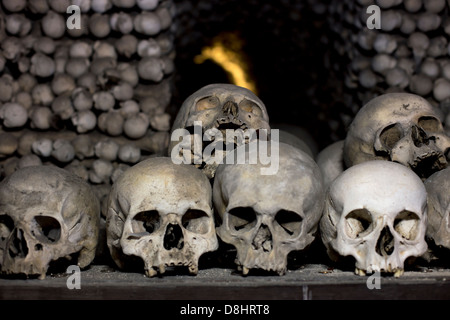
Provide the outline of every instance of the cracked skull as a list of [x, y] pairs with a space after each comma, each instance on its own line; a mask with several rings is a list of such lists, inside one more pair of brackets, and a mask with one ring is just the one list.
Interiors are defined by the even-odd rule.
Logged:
[[149, 277], [164, 273], [167, 266], [186, 266], [191, 274], [198, 274], [198, 260], [203, 253], [216, 250], [218, 246], [212, 213], [212, 192], [210, 182], [204, 174], [193, 166], [184, 164], [176, 165], [167, 157], [157, 157], [145, 160], [126, 170], [114, 184], [110, 193], [108, 201], [107, 226], [107, 243], [113, 259], [120, 268], [127, 268], [130, 256], [139, 257], [144, 263], [145, 274]]
[[335, 260], [340, 256], [353, 256], [356, 260], [356, 273], [362, 275], [374, 272], [385, 272], [400, 276], [404, 270], [404, 263], [407, 258], [421, 256], [426, 250], [425, 234], [427, 223], [427, 194], [422, 180], [410, 169], [400, 164], [388, 161], [374, 160], [355, 165], [345, 171], [333, 181], [328, 190], [324, 211], [320, 224], [321, 236], [330, 257]]
[[424, 180], [433, 173], [447, 167], [447, 158], [450, 147], [450, 138], [444, 131], [442, 122], [443, 116], [423, 98], [414, 94], [406, 93], [388, 93], [375, 98], [370, 101], [358, 112], [349, 129], [344, 146], [344, 159], [347, 167], [369, 160], [388, 160], [400, 163], [410, 168]]
[[[287, 144], [279, 143], [279, 167], [276, 174], [261, 174], [262, 165], [260, 161], [256, 164], [252, 164], [252, 150], [246, 150], [246, 164], [228, 164], [229, 162], [219, 165], [213, 187], [213, 198], [216, 209], [222, 224], [216, 229], [218, 236], [225, 242], [234, 246], [237, 251], [236, 264], [245, 276], [252, 269], [259, 269], [275, 272], [281, 275], [285, 273], [287, 266], [287, 255], [292, 251], [305, 249], [315, 238], [315, 234], [322, 210], [324, 201], [324, 193], [322, 178], [319, 167], [307, 153]], [[247, 145], [236, 148], [237, 152]]]
[[428, 194], [428, 221], [427, 236], [434, 240], [435, 244], [450, 249], [450, 171], [450, 167], [435, 173], [428, 178], [425, 182], [425, 184]]
[[53, 261], [66, 258], [70, 260], [75, 254], [78, 259], [76, 263], [82, 268], [87, 266], [94, 260], [98, 239], [98, 233], [100, 213], [98, 200], [87, 183], [63, 169], [51, 166], [39, 166], [20, 169], [1, 182], [0, 187], [0, 265], [2, 273], [13, 274], [38, 275], [41, 279], [45, 278], [49, 265]]
[[[185, 163], [190, 163], [201, 169], [209, 178], [213, 177], [219, 161], [214, 160], [217, 156], [215, 152], [221, 153], [217, 158], [222, 159], [223, 151], [231, 145], [231, 149], [238, 145], [245, 143], [262, 129], [269, 135], [270, 131], [269, 120], [266, 108], [262, 101], [250, 90], [231, 84], [210, 84], [200, 89], [185, 100], [179, 111], [172, 127], [172, 137], [169, 148], [169, 156], [180, 155], [183, 159], [189, 156]], [[184, 140], [188, 143], [181, 143], [179, 138], [173, 134], [178, 129], [185, 129], [183, 137], [192, 135], [192, 139]], [[187, 155], [181, 155], [182, 149], [192, 151]], [[195, 129], [196, 125], [201, 130], [199, 135]], [[203, 152], [209, 149], [210, 152]]]

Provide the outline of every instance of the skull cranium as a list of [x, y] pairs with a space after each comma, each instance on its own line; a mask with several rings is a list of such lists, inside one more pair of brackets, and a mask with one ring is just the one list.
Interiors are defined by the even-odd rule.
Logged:
[[442, 124], [443, 116], [438, 109], [434, 107], [423, 98], [417, 95], [408, 93], [388, 93], [377, 97], [368, 102], [357, 114], [350, 127], [344, 145], [344, 159], [347, 167], [370, 160], [388, 160], [400, 163], [410, 168], [424, 179], [433, 173], [446, 167], [447, 163], [446, 155], [450, 147], [450, 137], [446, 135]]
[[427, 195], [423, 182], [412, 170], [400, 164], [383, 160], [365, 161], [346, 170], [332, 182], [329, 188], [323, 215], [320, 224], [321, 236], [331, 258], [335, 259], [341, 256], [353, 256], [356, 260], [356, 272], [361, 275], [374, 272], [387, 272], [399, 276], [403, 273], [405, 260], [410, 257], [423, 255], [427, 248], [425, 237], [427, 222]]
[[[202, 134], [214, 130], [218, 131], [224, 139], [220, 141], [217, 135], [207, 144], [217, 143], [225, 143], [227, 130], [241, 130], [245, 133], [250, 129], [258, 130], [263, 129], [270, 133], [269, 119], [266, 108], [262, 101], [252, 92], [245, 88], [230, 84], [210, 84], [200, 89], [187, 98], [183, 103], [179, 111], [172, 127], [172, 133], [178, 129], [185, 129], [192, 133], [194, 127], [198, 122], [201, 127]], [[192, 159], [188, 159], [202, 170], [209, 178], [213, 178], [218, 163], [213, 163], [205, 164], [205, 159], [202, 158], [203, 154], [197, 154], [192, 147]], [[178, 154], [177, 146], [180, 146], [180, 141], [175, 139], [170, 142], [169, 149], [169, 155], [171, 155], [174, 149]], [[204, 142], [200, 150], [202, 153], [206, 146]], [[201, 142], [203, 137], [199, 137]]]
[[199, 170], [192, 166], [183, 164], [178, 165], [173, 163], [169, 157], [157, 157], [145, 160], [126, 170], [113, 185], [108, 200], [107, 223], [107, 243], [113, 259], [119, 267], [126, 268], [130, 256], [139, 257], [144, 263], [144, 268], [147, 276], [154, 276], [158, 273], [163, 274], [168, 266], [187, 266], [191, 274], [198, 273], [198, 259], [203, 253], [216, 250], [218, 246], [218, 242], [215, 232], [212, 211], [212, 192], [210, 183], [206, 176]]
[[[292, 251], [305, 249], [315, 238], [315, 234], [322, 211], [325, 193], [323, 188], [320, 170], [311, 157], [305, 152], [287, 144], [279, 143], [279, 167], [276, 174], [261, 174], [261, 168], [265, 166], [259, 161], [255, 164], [251, 164], [255, 150], [246, 151], [246, 162], [233, 164], [226, 162], [218, 167], [213, 188], [213, 198], [216, 210], [222, 221], [221, 225], [216, 229], [218, 235], [223, 241], [232, 245], [237, 249], [236, 263], [245, 276], [251, 269], [259, 269], [276, 272], [281, 275], [285, 273], [287, 266], [287, 255]], [[237, 148], [237, 153], [248, 145], [244, 145]]]
[[90, 186], [81, 179], [65, 170], [52, 166], [38, 166], [36, 167], [26, 167], [18, 170], [0, 183], [0, 265], [2, 273], [13, 274], [38, 275], [41, 279], [45, 277], [50, 262], [56, 260], [78, 254], [78, 266], [87, 267], [94, 260], [98, 239], [98, 233], [100, 212], [98, 199], [94, 195]]

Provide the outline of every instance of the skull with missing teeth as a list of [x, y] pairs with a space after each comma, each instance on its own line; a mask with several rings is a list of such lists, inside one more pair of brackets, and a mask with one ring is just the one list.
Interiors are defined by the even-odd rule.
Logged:
[[[190, 163], [201, 169], [210, 178], [214, 177], [214, 173], [226, 149], [231, 150], [236, 146], [247, 142], [259, 134], [259, 130], [264, 129], [267, 137], [270, 133], [269, 118], [264, 104], [254, 93], [247, 89], [231, 84], [212, 84], [204, 87], [194, 93], [185, 100], [178, 113], [172, 128], [172, 140], [169, 147], [169, 156], [180, 155], [181, 150], [191, 150], [188, 154], [189, 159], [184, 159], [185, 163]], [[193, 139], [188, 140], [187, 145], [174, 138], [174, 132], [178, 129], [185, 129], [185, 136], [192, 135]], [[194, 127], [199, 127], [201, 136], [199, 137]], [[183, 159], [187, 157], [183, 155]]]
[[[320, 169], [307, 153], [287, 144], [279, 143], [279, 167], [277, 172], [273, 171], [269, 174], [263, 174], [265, 166], [259, 161], [254, 161], [256, 149], [247, 151], [245, 164], [232, 164], [228, 161], [218, 167], [213, 189], [214, 205], [223, 223], [217, 229], [217, 233], [223, 241], [234, 246], [237, 251], [236, 264], [245, 276], [252, 269], [258, 269], [275, 272], [281, 275], [285, 273], [287, 266], [287, 256], [292, 251], [305, 249], [315, 238], [315, 234], [322, 211], [325, 194]], [[248, 145], [237, 147], [236, 152], [240, 151]]]
[[[38, 275], [41, 279], [45, 278], [49, 265], [52, 261], [66, 258], [71, 260], [76, 254], [79, 267], [87, 267], [94, 260], [98, 239], [98, 234], [100, 211], [98, 200], [87, 183], [63, 169], [51, 166], [38, 166], [36, 167], [26, 167], [17, 171], [1, 182], [0, 187], [0, 268], [3, 273], [12, 274]], [[74, 260], [69, 262], [74, 265]]]
[[450, 137], [446, 135], [442, 123], [443, 117], [439, 110], [430, 105], [424, 98], [410, 93], [388, 93], [375, 98], [370, 101], [358, 112], [349, 129], [344, 146], [344, 159], [347, 167], [366, 161], [380, 159], [394, 161], [409, 167], [424, 180], [433, 173], [447, 167], [447, 156], [450, 146]]
[[197, 274], [198, 268], [198, 259], [203, 253], [216, 250], [218, 246], [212, 213], [212, 192], [210, 182], [204, 174], [193, 166], [184, 164], [176, 165], [167, 157], [159, 157], [145, 160], [125, 171], [114, 184], [110, 193], [108, 201], [107, 224], [107, 243], [113, 259], [120, 268], [127, 268], [132, 257], [138, 257], [143, 261], [146, 275], [151, 277], [158, 273], [163, 274], [167, 266], [183, 266], [188, 267], [191, 274]]
[[399, 276], [403, 273], [405, 260], [410, 257], [416, 257], [425, 253], [427, 246], [425, 239], [425, 235], [427, 224], [427, 194], [422, 180], [410, 169], [400, 164], [388, 161], [375, 160], [366, 162], [353, 166], [345, 171], [333, 181], [329, 188], [323, 215], [320, 224], [321, 236], [330, 257], [334, 260], [338, 260], [339, 256], [353, 256], [356, 260], [356, 273], [362, 275], [374, 272], [387, 272]]
[[450, 167], [435, 173], [432, 175], [424, 182], [428, 193], [428, 221], [427, 236], [431, 238], [435, 243], [437, 245], [450, 249]]

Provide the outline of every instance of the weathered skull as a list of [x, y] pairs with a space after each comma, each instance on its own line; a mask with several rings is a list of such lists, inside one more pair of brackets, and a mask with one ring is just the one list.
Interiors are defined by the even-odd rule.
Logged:
[[403, 273], [405, 260], [410, 257], [423, 255], [427, 248], [425, 237], [427, 222], [427, 194], [422, 180], [410, 169], [400, 164], [388, 161], [375, 160], [362, 163], [349, 168], [334, 180], [329, 189], [322, 218], [320, 224], [321, 236], [331, 258], [335, 260], [339, 256], [353, 256], [356, 260], [356, 273], [362, 275], [374, 272], [387, 272], [399, 276]]
[[[181, 147], [186, 148], [173, 134], [176, 129], [186, 129], [190, 134], [194, 134], [194, 125], [201, 124], [201, 135], [205, 136], [200, 138], [200, 149], [198, 153], [190, 142], [188, 146], [191, 149], [192, 153], [187, 161], [199, 168], [210, 178], [214, 177], [218, 162], [208, 163], [207, 164], [203, 156], [203, 152], [207, 146], [214, 144], [221, 147], [225, 144], [232, 140], [234, 144], [239, 145], [233, 137], [227, 141], [226, 130], [241, 130], [245, 135], [250, 128], [256, 130], [265, 129], [270, 134], [269, 120], [266, 108], [262, 101], [252, 92], [245, 88], [230, 84], [210, 84], [200, 89], [187, 98], [183, 103], [174, 121], [172, 128], [172, 138], [168, 149], [170, 157], [172, 154], [172, 150], [175, 149], [174, 153], [179, 154]], [[213, 133], [220, 132], [222, 139]], [[208, 131], [212, 137], [205, 138]], [[194, 144], [194, 138], [191, 143]]]
[[[251, 149], [246, 151], [246, 164], [230, 164], [226, 162], [217, 168], [213, 189], [213, 202], [223, 224], [216, 228], [217, 233], [223, 241], [234, 246], [237, 251], [236, 263], [245, 276], [252, 269], [260, 269], [268, 271], [274, 271], [281, 275], [285, 273], [287, 266], [287, 255], [292, 251], [305, 249], [315, 238], [315, 234], [322, 211], [324, 202], [324, 192], [320, 170], [311, 157], [305, 152], [287, 144], [279, 143], [279, 164], [278, 173], [271, 175], [261, 174], [261, 161], [250, 162], [254, 155]], [[237, 148], [236, 151], [247, 147], [244, 145]]]
[[444, 117], [437, 108], [433, 108], [424, 98], [411, 93], [388, 93], [375, 98], [370, 101], [358, 112], [349, 129], [344, 146], [344, 159], [347, 167], [370, 160], [388, 160], [400, 163], [409, 167], [424, 179], [433, 173], [446, 167], [447, 163], [446, 155], [450, 147], [450, 138], [444, 131], [442, 123]]
[[428, 193], [428, 221], [427, 236], [434, 240], [435, 244], [450, 249], [450, 217], [449, 219], [450, 211], [450, 167], [435, 173], [428, 178], [424, 183]]
[[107, 244], [113, 259], [120, 268], [127, 267], [127, 256], [139, 257], [143, 260], [146, 275], [151, 277], [157, 274], [159, 268], [159, 274], [165, 273], [166, 266], [187, 266], [191, 274], [196, 274], [198, 270], [198, 259], [203, 253], [216, 250], [218, 246], [212, 213], [212, 192], [210, 182], [204, 174], [193, 166], [184, 164], [176, 165], [167, 157], [157, 157], [147, 159], [128, 169], [118, 178], [112, 187], [108, 200], [107, 225]]
[[333, 143], [328, 146], [321, 151], [319, 153], [316, 158], [316, 161], [322, 173], [325, 189], [329, 186], [335, 178], [339, 176], [345, 169], [344, 159], [343, 154], [344, 144], [344, 140], [340, 140]]
[[94, 260], [98, 240], [99, 220], [100, 216], [99, 201], [94, 195], [90, 186], [78, 177], [63, 169], [52, 166], [38, 166], [36, 167], [26, 167], [15, 172], [0, 183], [0, 263], [2, 273], [12, 274], [38, 275], [41, 279], [45, 278], [50, 262], [62, 258], [68, 258], [72, 255], [78, 254], [77, 266], [86, 267]]

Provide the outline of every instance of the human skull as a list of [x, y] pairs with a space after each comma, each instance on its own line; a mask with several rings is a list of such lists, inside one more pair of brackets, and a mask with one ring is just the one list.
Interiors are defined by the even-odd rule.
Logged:
[[344, 140], [340, 140], [330, 144], [317, 154], [316, 161], [322, 173], [325, 188], [327, 188], [335, 178], [341, 174], [345, 169], [344, 159], [343, 154], [344, 144]]
[[[261, 161], [251, 162], [257, 150], [247, 149], [245, 162], [232, 164], [227, 161], [218, 167], [213, 187], [213, 198], [214, 204], [222, 224], [216, 228], [217, 235], [225, 242], [234, 246], [237, 251], [236, 264], [245, 276], [252, 269], [259, 269], [276, 272], [280, 275], [285, 273], [287, 266], [287, 255], [292, 251], [305, 249], [315, 239], [317, 226], [322, 212], [325, 192], [323, 188], [320, 170], [314, 161], [307, 153], [288, 144], [279, 143], [279, 166], [276, 174], [262, 174], [261, 170], [264, 166]], [[244, 145], [237, 148], [237, 153], [248, 145]]]
[[[180, 154], [180, 147], [187, 148], [181, 144], [179, 139], [174, 138], [174, 131], [178, 129], [186, 129], [190, 134], [194, 134], [194, 128], [197, 124], [201, 125], [202, 134], [209, 132], [212, 136], [205, 140], [204, 137], [199, 137], [201, 146], [198, 153], [190, 143], [188, 146], [192, 152], [191, 158], [187, 160], [203, 171], [210, 178], [214, 177], [218, 162], [208, 163], [203, 158], [203, 152], [208, 145], [211, 146], [213, 143], [221, 147], [225, 143], [229, 143], [230, 139], [226, 140], [227, 134], [226, 130], [242, 131], [244, 135], [251, 129], [258, 130], [265, 129], [268, 135], [270, 134], [269, 118], [264, 103], [252, 92], [245, 88], [230, 84], [210, 84], [200, 89], [188, 97], [183, 103], [175, 119], [171, 130], [172, 138], [168, 149], [169, 155]], [[220, 132], [222, 139], [214, 132]], [[239, 145], [232, 136], [234, 144]]]
[[356, 273], [362, 275], [374, 272], [385, 272], [400, 276], [404, 270], [404, 261], [408, 258], [422, 255], [427, 249], [425, 238], [427, 222], [427, 195], [423, 182], [412, 170], [400, 164], [382, 160], [373, 160], [356, 165], [346, 170], [332, 182], [328, 190], [324, 211], [320, 224], [321, 236], [330, 257], [335, 260], [340, 256], [353, 256], [356, 260]]
[[100, 212], [98, 199], [94, 195], [89, 185], [80, 178], [63, 169], [52, 166], [36, 166], [19, 169], [0, 183], [0, 261], [1, 273], [12, 274], [38, 275], [41, 279], [45, 278], [50, 262], [62, 258], [68, 258], [78, 253], [77, 265], [82, 268], [87, 266], [94, 260], [98, 239]]
[[446, 155], [450, 147], [450, 138], [443, 129], [443, 116], [438, 109], [434, 107], [423, 98], [417, 95], [408, 93], [388, 93], [377, 97], [368, 102], [357, 114], [350, 126], [344, 145], [344, 159], [347, 167], [370, 160], [388, 160], [400, 163], [410, 168], [424, 179], [433, 173], [446, 167], [447, 163]]
[[428, 193], [428, 221], [427, 236], [434, 240], [435, 244], [450, 249], [450, 217], [449, 219], [450, 211], [450, 167], [437, 172], [430, 176], [424, 183]]
[[129, 256], [139, 257], [144, 263], [145, 274], [150, 277], [154, 276], [158, 273], [163, 274], [168, 266], [187, 266], [191, 274], [198, 274], [198, 259], [203, 253], [213, 251], [218, 248], [218, 241], [215, 232], [212, 208], [212, 190], [209, 180], [201, 171], [190, 165], [184, 164], [176, 165], [167, 157], [155, 157], [143, 161], [124, 171], [114, 184], [108, 198], [107, 225], [107, 244], [113, 259], [120, 268], [126, 268]]

